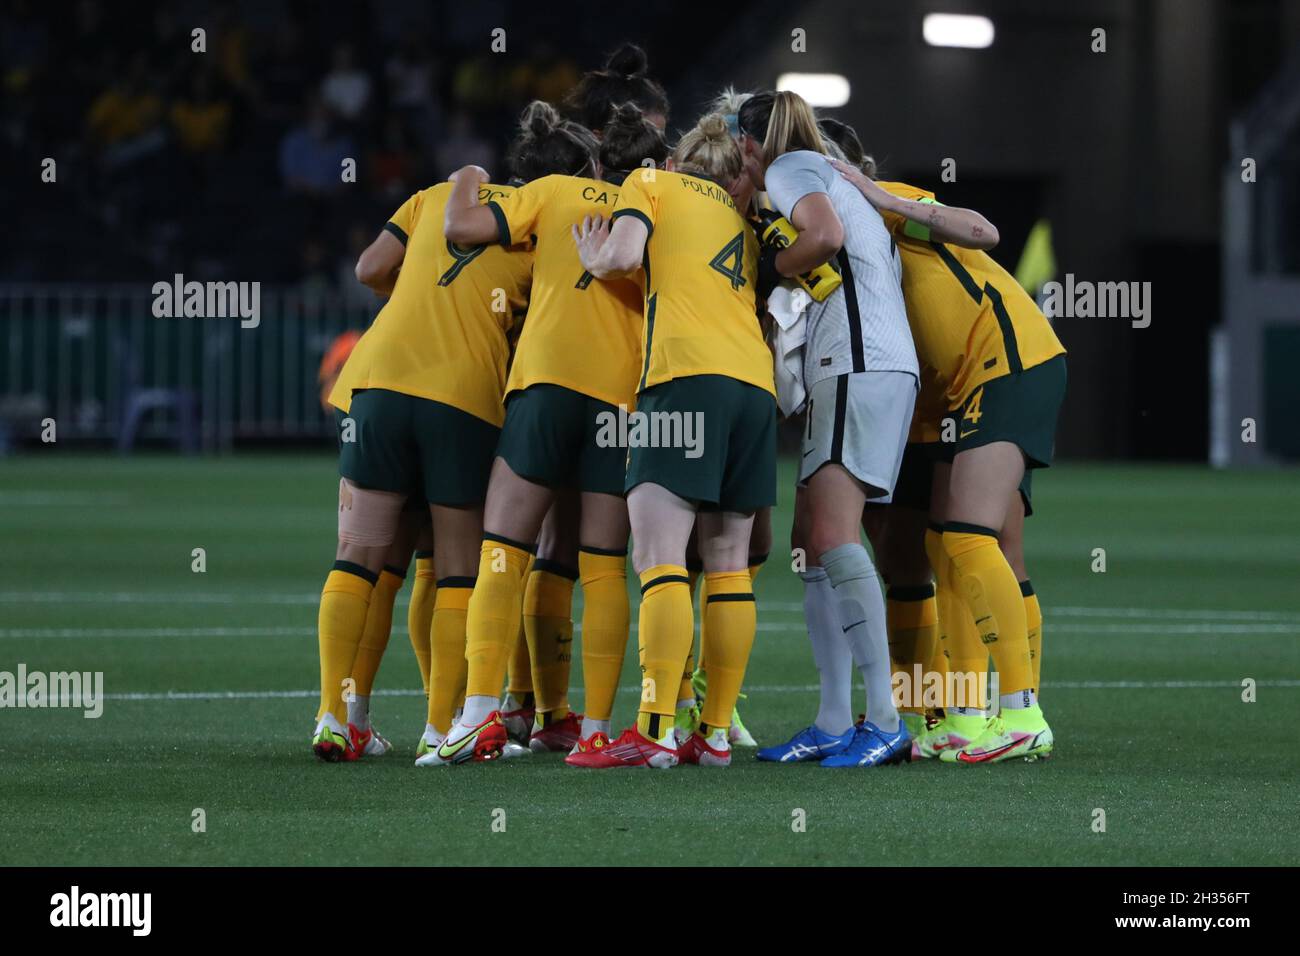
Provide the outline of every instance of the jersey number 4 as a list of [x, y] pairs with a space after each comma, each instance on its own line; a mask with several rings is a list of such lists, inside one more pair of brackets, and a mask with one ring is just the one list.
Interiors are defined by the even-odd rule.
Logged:
[[709, 261], [712, 268], [728, 278], [733, 289], [739, 289], [747, 283], [743, 273], [744, 253], [744, 233], [738, 233]]

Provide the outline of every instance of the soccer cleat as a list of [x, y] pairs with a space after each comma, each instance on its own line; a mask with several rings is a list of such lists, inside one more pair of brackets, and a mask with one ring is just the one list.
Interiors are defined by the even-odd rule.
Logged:
[[[733, 711], [728, 736], [729, 741], [732, 746], [754, 748], [758, 746], [757, 742], [746, 728], [741, 720], [737, 707], [733, 707]], [[740, 694], [741, 699], [746, 699], [746, 695]]]
[[854, 727], [840, 735], [829, 734], [812, 725], [798, 732], [787, 742], [759, 750], [756, 755], [757, 759], [763, 761], [792, 763], [797, 762], [816, 761], [843, 752], [853, 738]]
[[493, 711], [480, 723], [453, 740], [453, 734], [458, 730], [466, 729], [464, 725], [456, 724], [434, 753], [421, 758], [416, 765], [439, 765], [428, 758], [433, 755], [441, 764], [455, 764], [469, 761], [482, 762], [496, 759], [501, 756], [504, 746], [508, 741], [508, 736], [499, 711]]
[[626, 730], [614, 741], [600, 748], [573, 754], [566, 758], [566, 763], [572, 766], [593, 769], [609, 769], [623, 767], [649, 767], [659, 769], [667, 769], [677, 765], [679, 758], [677, 750], [643, 736], [635, 726]]
[[720, 728], [711, 733], [707, 738], [697, 732], [691, 733], [687, 739], [678, 746], [679, 762], [683, 764], [694, 764], [712, 767], [728, 767], [731, 762], [731, 748], [726, 733]]
[[909, 762], [911, 758], [911, 738], [905, 725], [900, 718], [898, 730], [888, 734], [875, 725], [864, 720], [855, 726], [852, 739], [841, 753], [824, 759], [821, 763], [821, 767], [875, 767]]
[[503, 745], [499, 759], [506, 760], [528, 756], [532, 753], [528, 748], [508, 739], [507, 742]]
[[525, 746], [529, 745], [535, 718], [535, 709], [531, 707], [525, 707], [511, 694], [507, 694], [502, 703], [501, 708], [502, 720], [512, 741]]
[[680, 707], [676, 710], [674, 722], [674, 731], [679, 745], [698, 730], [701, 714], [701, 710], [698, 703], [693, 702], [688, 705]]
[[347, 732], [334, 719], [331, 714], [327, 714], [317, 723], [312, 742], [312, 750], [319, 759], [325, 762], [345, 762], [357, 759], [358, 754], [353, 748]]
[[388, 753], [392, 748], [392, 744], [372, 727], [361, 731], [355, 724], [348, 723], [348, 734], [353, 750], [359, 756], [382, 756]]
[[527, 745], [530, 751], [538, 754], [550, 752], [570, 752], [580, 739], [581, 733], [582, 715], [569, 712], [562, 720], [552, 721], [547, 727], [540, 727], [535, 723]]
[[922, 734], [927, 728], [927, 719], [925, 715], [920, 713], [905, 712], [900, 714], [902, 721], [906, 726], [910, 737], [914, 740]]
[[923, 759], [938, 758], [945, 750], [958, 750], [964, 747], [982, 734], [987, 726], [988, 718], [981, 715], [966, 715], [949, 712], [941, 719], [929, 721], [926, 730], [914, 737], [912, 745], [912, 759]]
[[1039, 708], [1035, 706], [1027, 709], [1005, 709], [1000, 715], [989, 720], [983, 733], [960, 749], [951, 749], [940, 752], [940, 759], [945, 762], [966, 764], [995, 763], [1016, 758], [1035, 760], [1050, 756], [1054, 743], [1053, 735]]
[[580, 767], [581, 763], [575, 763], [571, 760], [572, 756], [598, 751], [610, 745], [608, 735], [601, 731], [597, 731], [586, 738], [580, 738], [575, 744], [569, 755], [565, 757], [565, 762]]
[[[758, 746], [756, 741], [743, 724], [738, 711], [738, 706], [734, 706], [728, 736], [730, 745], [740, 747], [753, 748]], [[706, 695], [707, 687], [707, 672], [697, 669], [692, 674], [691, 683], [698, 702], [702, 702]], [[748, 696], [742, 693], [738, 697], [743, 700]]]

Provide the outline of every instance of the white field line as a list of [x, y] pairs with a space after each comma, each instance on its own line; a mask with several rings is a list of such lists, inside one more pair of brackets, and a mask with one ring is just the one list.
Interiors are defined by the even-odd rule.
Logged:
[[[0, 640], [48, 640], [57, 639], [80, 640], [226, 638], [255, 637], [313, 638], [317, 636], [317, 628], [305, 626], [245, 627], [144, 627], [98, 628], [60, 627], [0, 628]], [[1146, 624], [1101, 623], [1093, 624], [1056, 622], [1049, 618], [1044, 625], [1050, 634], [1084, 634], [1096, 636], [1175, 635], [1258, 636], [1300, 636], [1300, 624], [1265, 624], [1188, 623]], [[757, 632], [797, 635], [803, 631], [802, 622], [758, 621]], [[574, 634], [582, 634], [581, 624], [574, 624]], [[638, 633], [638, 624], [631, 624], [630, 633]]]
[[[172, 605], [206, 604], [227, 605], [266, 605], [317, 606], [320, 597], [318, 592], [287, 593], [269, 592], [166, 592], [0, 591], [0, 604], [117, 604]], [[1060, 617], [1130, 619], [1300, 623], [1300, 611], [1268, 611], [1208, 609], [1061, 606], [1049, 604], [1043, 609], [1049, 620]], [[799, 602], [767, 601], [759, 599], [759, 613], [784, 613], [802, 615], [803, 605]], [[410, 601], [405, 591], [398, 594], [397, 606], [404, 606]]]
[[[105, 700], [144, 702], [181, 701], [313, 699], [319, 696], [319, 689], [259, 691], [132, 692], [103, 694]], [[1240, 683], [1233, 681], [1071, 681], [1045, 682], [1045, 689], [1150, 690], [1173, 689], [1240, 689]], [[745, 687], [746, 694], [816, 693], [819, 685], [802, 685], [758, 685]], [[424, 697], [422, 689], [381, 689], [374, 692], [375, 697]], [[1300, 688], [1300, 679], [1259, 680], [1257, 686], [1263, 688]], [[640, 687], [629, 685], [618, 688], [620, 694], [640, 693]]]

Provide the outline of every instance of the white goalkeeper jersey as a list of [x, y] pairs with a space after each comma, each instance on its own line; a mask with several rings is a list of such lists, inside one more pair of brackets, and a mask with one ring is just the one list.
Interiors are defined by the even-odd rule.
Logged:
[[843, 276], [843, 284], [823, 302], [810, 301], [807, 306], [808, 336], [804, 351], [804, 385], [809, 390], [820, 381], [850, 372], [897, 371], [919, 376], [918, 363], [907, 318], [901, 284], [901, 260], [894, 241], [876, 209], [832, 167], [826, 155], [802, 149], [781, 155], [769, 167], [765, 176], [766, 191], [771, 202], [788, 220], [800, 199], [812, 193], [826, 194], [843, 225], [845, 236], [844, 245], [833, 261]]

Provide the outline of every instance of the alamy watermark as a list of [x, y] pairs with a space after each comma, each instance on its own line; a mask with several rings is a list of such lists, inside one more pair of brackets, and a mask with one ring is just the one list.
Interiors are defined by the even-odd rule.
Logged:
[[951, 671], [942, 672], [924, 669], [920, 663], [915, 663], [911, 671], [899, 670], [893, 673], [891, 680], [894, 705], [900, 708], [965, 708], [987, 711], [989, 715], [996, 715], [999, 708], [999, 683], [997, 672]]
[[620, 404], [616, 413], [612, 411], [600, 411], [595, 418], [598, 428], [596, 442], [599, 447], [642, 448], [682, 448], [686, 459], [699, 459], [703, 454], [704, 430], [704, 412], [628, 411], [627, 406]]
[[1064, 284], [1054, 281], [1047, 282], [1042, 286], [1043, 312], [1050, 318], [1062, 317], [1073, 318], [1131, 318], [1132, 328], [1147, 328], [1151, 323], [1151, 282], [1094, 282], [1086, 280], [1076, 281], [1073, 273], [1066, 273]]
[[0, 708], [55, 708], [82, 709], [86, 719], [98, 719], [103, 713], [103, 672], [53, 672], [29, 671], [24, 663], [18, 663], [16, 672], [0, 671]]
[[57, 928], [100, 927], [117, 927], [130, 928], [134, 937], [148, 936], [151, 931], [151, 912], [152, 894], [147, 892], [96, 893], [82, 892], [79, 886], [73, 885], [68, 893], [57, 893], [51, 896], [50, 925]]
[[154, 297], [152, 311], [155, 318], [239, 318], [242, 328], [256, 328], [260, 323], [260, 282], [214, 282], [185, 281], [183, 274], [176, 273], [171, 282], [160, 281], [151, 286]]

